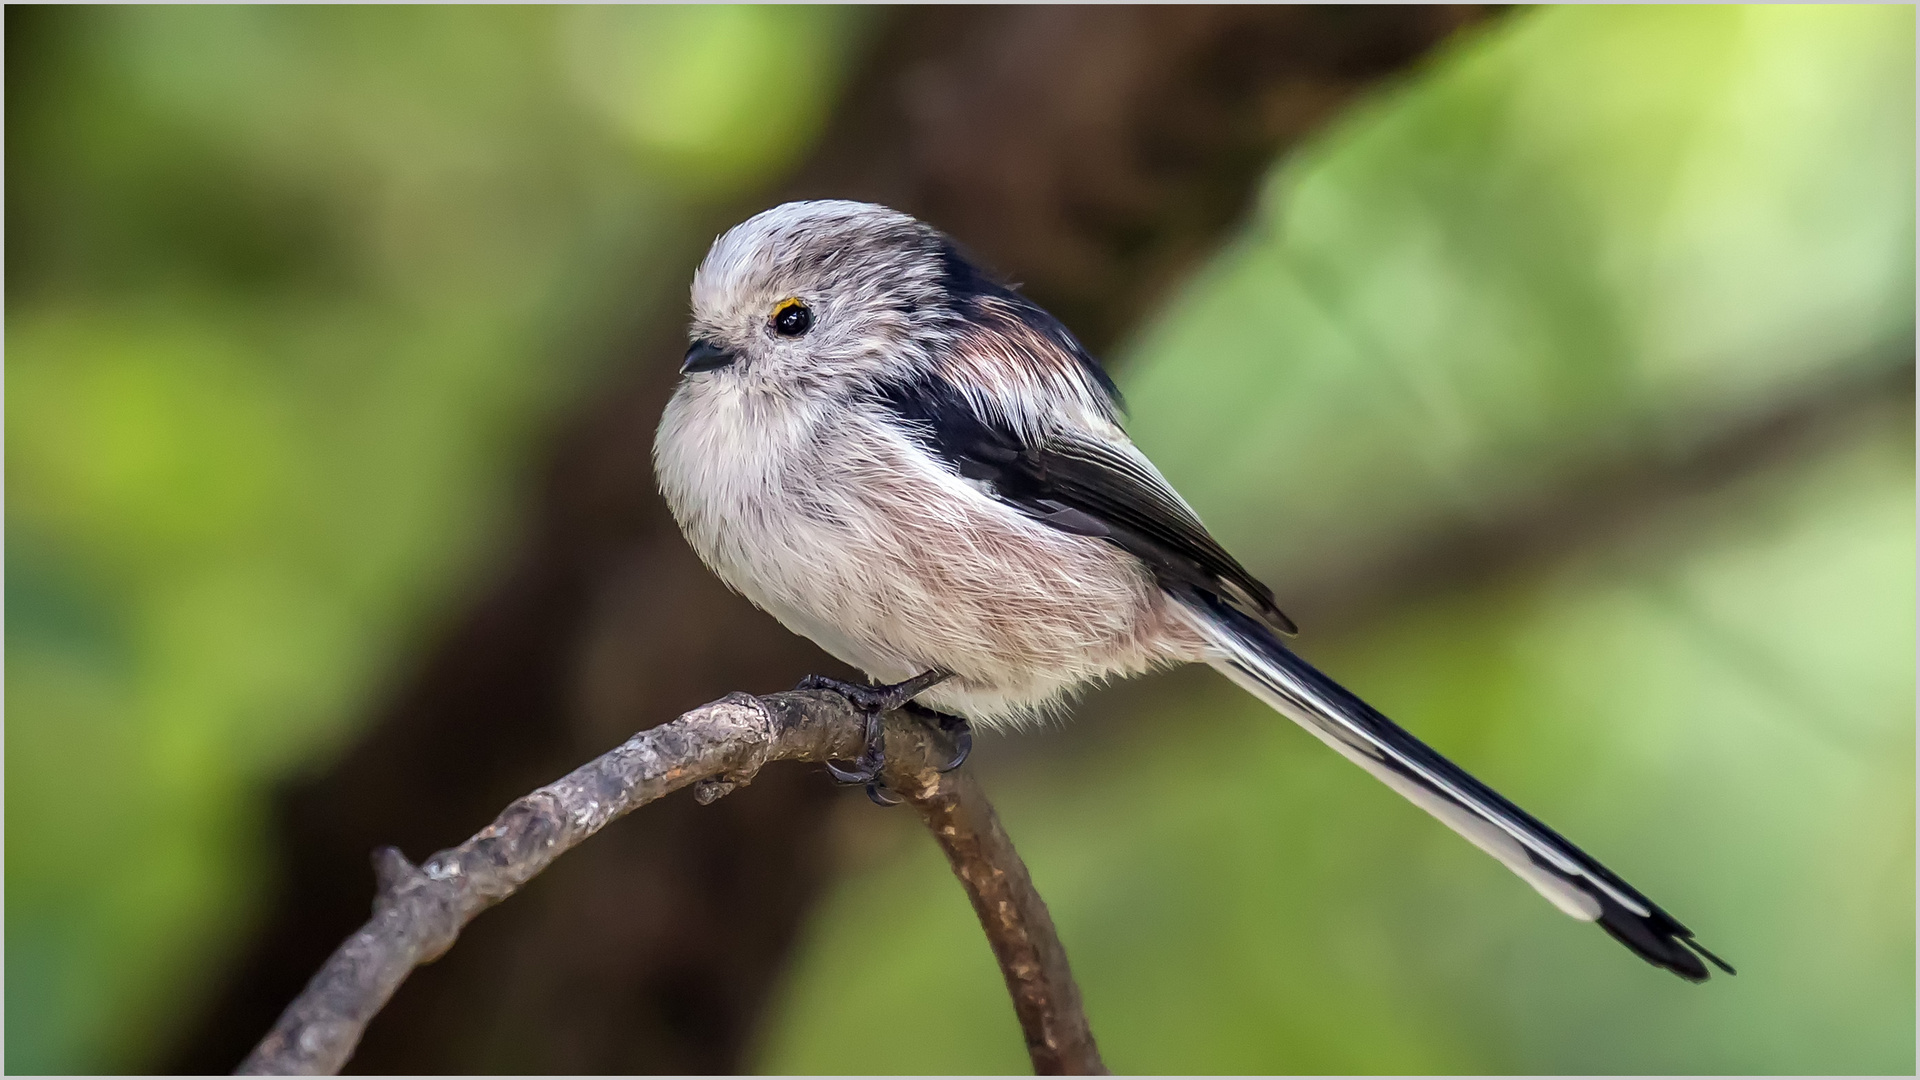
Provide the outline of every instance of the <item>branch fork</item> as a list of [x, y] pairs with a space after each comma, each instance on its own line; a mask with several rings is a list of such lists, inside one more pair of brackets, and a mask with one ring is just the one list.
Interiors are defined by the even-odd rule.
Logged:
[[[372, 918], [338, 948], [236, 1072], [244, 1075], [335, 1074], [345, 1065], [369, 1023], [414, 968], [439, 958], [452, 947], [461, 929], [482, 911], [512, 895], [555, 859], [617, 818], [682, 787], [693, 786], [695, 799], [705, 806], [746, 784], [769, 762], [850, 760], [862, 752], [866, 720], [849, 702], [831, 691], [802, 690], [757, 697], [736, 692], [628, 739], [617, 748], [509, 805], [485, 830], [415, 866], [391, 846], [373, 853], [377, 888]], [[1105, 1073], [1064, 953], [1043, 901], [983, 792], [966, 768], [940, 772], [953, 753], [944, 736], [914, 718], [895, 712], [885, 716], [885, 784], [919, 811], [967, 892], [1004, 974], [1037, 1074]]]

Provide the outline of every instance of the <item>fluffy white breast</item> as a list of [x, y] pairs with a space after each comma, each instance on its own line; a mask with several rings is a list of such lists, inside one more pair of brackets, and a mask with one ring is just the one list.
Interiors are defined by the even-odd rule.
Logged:
[[1194, 659], [1196, 644], [1139, 561], [1103, 541], [1053, 530], [998, 500], [928, 455], [908, 432], [875, 406], [819, 403], [742, 391], [717, 380], [691, 380], [676, 394], [660, 429], [654, 456], [662, 490], [694, 548], [723, 580], [788, 626], [881, 682], [899, 681], [935, 666], [953, 670], [957, 678], [921, 697], [927, 704], [990, 722], [1030, 718], [1089, 680], [1140, 672], [1165, 661]]

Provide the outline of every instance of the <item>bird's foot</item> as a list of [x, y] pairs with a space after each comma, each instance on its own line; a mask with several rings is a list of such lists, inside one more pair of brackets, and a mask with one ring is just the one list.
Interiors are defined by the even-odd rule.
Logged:
[[970, 723], [965, 718], [941, 712], [913, 703], [908, 703], [902, 709], [921, 720], [930, 724], [949, 736], [955, 743], [955, 753], [951, 760], [939, 768], [942, 773], [949, 772], [961, 766], [969, 757], [973, 747], [973, 735]]
[[[840, 695], [864, 716], [865, 726], [863, 749], [847, 769], [828, 761], [826, 766], [833, 779], [844, 784], [864, 784], [870, 799], [882, 806], [898, 805], [899, 800], [891, 798], [879, 778], [885, 764], [883, 715], [887, 712], [908, 707], [912, 698], [951, 676], [947, 671], [934, 669], [897, 684], [875, 687], [855, 684], [822, 676], [808, 676], [797, 686], [799, 690], [825, 689]], [[956, 767], [964, 757], [971, 740], [964, 720], [914, 705], [909, 711], [918, 716], [933, 717], [942, 730], [953, 731], [948, 722], [957, 723], [963, 750], [948, 768]]]
[[952, 677], [951, 673], [941, 669], [933, 669], [899, 683], [879, 686], [868, 686], [816, 675], [806, 676], [795, 689], [802, 690], [826, 689], [840, 695], [862, 713], [883, 713], [901, 708], [921, 693]]

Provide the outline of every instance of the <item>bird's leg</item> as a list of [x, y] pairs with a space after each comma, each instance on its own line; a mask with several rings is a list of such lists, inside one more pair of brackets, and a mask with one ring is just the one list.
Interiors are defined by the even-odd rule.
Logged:
[[802, 690], [824, 689], [839, 694], [865, 717], [865, 739], [862, 752], [852, 763], [853, 769], [844, 769], [829, 761], [826, 766], [833, 778], [842, 783], [866, 785], [869, 797], [881, 805], [896, 805], [897, 801], [883, 797], [885, 789], [879, 778], [885, 762], [883, 716], [886, 712], [906, 707], [913, 697], [951, 677], [951, 673], [941, 669], [933, 669], [897, 684], [875, 687], [864, 686], [821, 676], [807, 676], [796, 688]]
[[898, 709], [923, 692], [952, 677], [952, 673], [942, 669], [932, 669], [900, 683], [878, 686], [867, 686], [816, 675], [806, 676], [795, 689], [802, 690], [826, 689], [840, 695], [862, 713], [882, 713]]

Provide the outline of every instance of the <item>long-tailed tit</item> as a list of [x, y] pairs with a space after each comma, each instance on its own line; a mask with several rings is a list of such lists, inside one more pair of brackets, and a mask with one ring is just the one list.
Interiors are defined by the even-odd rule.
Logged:
[[1443, 757], [1294, 654], [1281, 639], [1295, 630], [1265, 587], [1212, 538], [1195, 513], [1121, 430], [1118, 393], [1099, 365], [1055, 318], [974, 266], [946, 236], [909, 216], [878, 206], [845, 201], [793, 202], [757, 215], [718, 238], [695, 275], [685, 377], [665, 410], [654, 448], [657, 481], [690, 544], [721, 579], [783, 623], [884, 685], [876, 689], [812, 680], [841, 690], [870, 715], [868, 749], [840, 779], [873, 782], [881, 764], [878, 712], [912, 702], [964, 735], [964, 719], [990, 726], [1020, 725], [1089, 683], [1181, 663], [1208, 663], [1506, 865], [1566, 914], [1601, 926], [1647, 961], [1696, 982], [1709, 977], [1702, 956], [1729, 972], [1682, 924], [1568, 841]]

